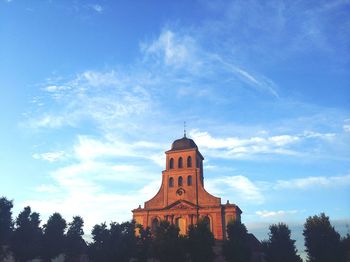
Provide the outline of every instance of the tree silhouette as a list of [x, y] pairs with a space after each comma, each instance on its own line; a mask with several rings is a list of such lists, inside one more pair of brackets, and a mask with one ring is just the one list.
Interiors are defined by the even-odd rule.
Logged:
[[111, 223], [110, 227], [111, 237], [111, 242], [112, 248], [114, 252], [113, 256], [115, 260], [124, 262], [129, 261], [131, 257], [135, 254], [136, 248], [135, 223], [131, 222], [125, 222], [121, 224], [115, 223]]
[[264, 249], [266, 262], [278, 262], [282, 261], [287, 262], [303, 262], [298, 254], [297, 256], [297, 251], [295, 245], [295, 240], [291, 240], [291, 232], [287, 225], [283, 223], [274, 224], [269, 227], [270, 232], [269, 235], [269, 240], [265, 241], [263, 245]]
[[108, 229], [105, 223], [99, 225], [95, 225], [92, 231], [92, 234], [94, 242], [90, 244], [89, 249], [89, 256], [92, 261], [106, 262], [113, 261], [129, 261], [131, 257], [135, 254], [136, 250], [136, 244], [135, 227], [134, 223], [127, 222], [120, 224], [113, 222], [110, 225], [110, 229]]
[[349, 262], [350, 260], [350, 234], [348, 233], [341, 241], [341, 245], [343, 253], [343, 261]]
[[213, 235], [209, 228], [208, 221], [204, 220], [199, 220], [197, 224], [189, 226], [188, 241], [188, 248], [191, 259], [192, 262], [208, 262], [213, 261], [214, 256], [213, 247], [215, 243]]
[[0, 200], [0, 261], [1, 261], [6, 258], [7, 254], [7, 252], [6, 248], [9, 246], [12, 233], [13, 229], [12, 213], [11, 211], [13, 207], [13, 202], [4, 197], [1, 197]]
[[145, 230], [142, 226], [143, 225], [138, 225], [136, 231], [137, 229], [139, 233], [136, 240], [137, 253], [136, 257], [139, 262], [146, 262], [148, 258], [152, 257], [152, 237], [150, 228], [148, 226]]
[[342, 254], [341, 250], [340, 237], [339, 233], [335, 231], [334, 227], [330, 224], [329, 217], [322, 213], [318, 216], [308, 217], [304, 226], [303, 234], [305, 239], [306, 251], [308, 255], [308, 260], [311, 262], [328, 262], [330, 261], [335, 262], [342, 261]]
[[109, 234], [110, 234], [108, 229], [106, 223], [103, 223], [99, 225], [95, 225], [92, 230], [92, 236], [94, 241], [90, 244], [88, 248], [88, 252], [90, 260], [95, 261], [107, 262], [109, 257]]
[[43, 253], [42, 253], [44, 261], [49, 261], [64, 252], [65, 246], [65, 241], [66, 239], [64, 233], [67, 226], [66, 222], [59, 213], [55, 213], [50, 216], [47, 222], [43, 227], [44, 228], [43, 243]]
[[154, 235], [153, 248], [154, 256], [160, 260], [160, 262], [172, 262], [185, 261], [184, 238], [179, 237], [179, 228], [176, 226], [166, 221], [161, 221], [159, 225], [155, 229]]
[[86, 248], [86, 244], [83, 238], [82, 237], [84, 234], [83, 227], [84, 223], [83, 219], [79, 216], [75, 216], [72, 221], [69, 225], [66, 236], [66, 243], [65, 256], [66, 254], [65, 261], [67, 262], [71, 262], [80, 261], [80, 259], [81, 255], [85, 252]]
[[233, 221], [228, 224], [227, 227], [228, 240], [224, 244], [223, 249], [223, 253], [227, 261], [238, 262], [246, 262], [250, 260], [252, 253], [251, 249], [248, 242], [248, 235], [247, 230], [244, 224], [239, 221]]
[[14, 231], [12, 241], [11, 248], [13, 252], [16, 261], [27, 261], [36, 258], [40, 256], [41, 247], [42, 231], [39, 226], [40, 222], [39, 214], [35, 212], [32, 213], [30, 207], [28, 206], [19, 214], [16, 220], [16, 227]]

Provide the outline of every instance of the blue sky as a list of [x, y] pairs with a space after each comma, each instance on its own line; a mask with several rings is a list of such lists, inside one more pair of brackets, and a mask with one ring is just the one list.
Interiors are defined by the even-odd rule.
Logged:
[[87, 232], [94, 224], [106, 221], [125, 221], [131, 218], [131, 210], [157, 193], [164, 165], [164, 151], [170, 148], [172, 141], [183, 135], [183, 121], [187, 122], [188, 136], [194, 139], [205, 158], [205, 185], [209, 192], [239, 205], [243, 211], [242, 221], [261, 239], [265, 237], [269, 224], [282, 221], [297, 229], [293, 236], [301, 240], [300, 227], [308, 216], [325, 212], [344, 234], [350, 221], [350, 87], [350, 31], [350, 1], [135, 1], [40, 1], [0, 0], [0, 136], [0, 194], [15, 200], [15, 214], [27, 204], [41, 214], [44, 221], [55, 211], [62, 213], [68, 221], [74, 215], [84, 216]]

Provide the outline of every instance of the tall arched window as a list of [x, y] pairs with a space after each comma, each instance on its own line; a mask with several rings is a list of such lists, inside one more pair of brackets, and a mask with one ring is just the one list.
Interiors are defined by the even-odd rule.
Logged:
[[173, 177], [170, 177], [169, 180], [169, 187], [173, 187], [174, 185], [174, 181]]
[[198, 157], [196, 160], [196, 167], [199, 168], [200, 166], [200, 159]]
[[183, 180], [182, 176], [179, 176], [178, 181], [178, 186], [182, 186], [183, 184]]
[[170, 158], [169, 164], [169, 168], [172, 169], [174, 168], [174, 159], [172, 158]]
[[212, 231], [211, 228], [210, 218], [208, 216], [204, 216], [203, 219], [203, 221], [207, 226], [210, 231]]
[[187, 167], [192, 167], [192, 160], [191, 156], [188, 156], [187, 161]]
[[159, 225], [159, 220], [156, 218], [155, 217], [152, 221], [151, 227], [152, 231], [155, 231], [156, 229]]
[[181, 156], [178, 160], [178, 168], [182, 168], [183, 166], [183, 160]]
[[190, 186], [192, 185], [192, 177], [190, 174], [187, 178], [187, 185]]

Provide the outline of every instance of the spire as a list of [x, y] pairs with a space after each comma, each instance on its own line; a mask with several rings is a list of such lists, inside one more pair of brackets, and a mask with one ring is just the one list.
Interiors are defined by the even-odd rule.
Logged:
[[184, 120], [184, 137], [186, 137], [186, 122]]

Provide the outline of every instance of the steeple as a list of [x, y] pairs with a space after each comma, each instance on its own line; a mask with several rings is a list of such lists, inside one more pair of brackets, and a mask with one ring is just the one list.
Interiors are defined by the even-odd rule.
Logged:
[[184, 136], [186, 139], [186, 121], [184, 121]]

